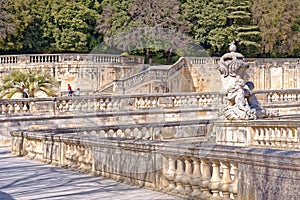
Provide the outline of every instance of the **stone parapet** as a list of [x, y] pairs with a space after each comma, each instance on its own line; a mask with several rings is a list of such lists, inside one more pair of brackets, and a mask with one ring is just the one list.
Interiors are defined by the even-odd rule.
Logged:
[[186, 198], [201, 199], [254, 199], [258, 200], [273, 199], [283, 200], [288, 199], [297, 199], [300, 182], [298, 174], [300, 163], [300, 155], [299, 151], [279, 150], [271, 150], [267, 148], [248, 148], [199, 143], [195, 143], [191, 140], [183, 142], [169, 141], [157, 141], [110, 138], [102, 138], [95, 136], [79, 136], [73, 133], [67, 133], [55, 134], [42, 132], [36, 133], [18, 131], [13, 133], [12, 152], [17, 155], [23, 156], [75, 170], [109, 178], [125, 183], [158, 190]]
[[216, 137], [216, 143], [222, 145], [228, 145], [250, 147], [258, 147], [278, 149], [299, 150], [300, 146], [300, 132], [299, 119], [295, 118], [290, 118], [292, 119], [270, 120], [241, 121], [237, 121], [219, 120], [214, 122], [214, 126], [215, 128], [214, 132]]

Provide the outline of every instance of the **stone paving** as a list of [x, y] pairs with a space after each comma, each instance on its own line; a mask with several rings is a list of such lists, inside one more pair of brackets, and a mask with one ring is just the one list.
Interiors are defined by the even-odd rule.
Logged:
[[106, 179], [76, 172], [34, 161], [21, 157], [11, 156], [9, 148], [0, 147], [0, 200], [52, 200], [74, 200], [78, 199], [85, 200], [114, 199], [121, 200], [126, 199], [135, 200], [160, 199], [164, 200], [179, 199], [178, 197], [175, 197], [162, 193], [132, 186]]

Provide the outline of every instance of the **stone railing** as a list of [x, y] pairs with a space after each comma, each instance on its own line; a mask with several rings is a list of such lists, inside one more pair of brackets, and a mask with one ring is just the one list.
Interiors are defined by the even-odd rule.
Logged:
[[169, 121], [161, 122], [133, 123], [130, 123], [128, 119], [128, 124], [120, 123], [112, 125], [105, 125], [89, 127], [60, 128], [40, 128], [35, 130], [25, 131], [27, 130], [22, 130], [23, 133], [29, 132], [30, 133], [37, 133], [41, 132], [47, 133], [51, 135], [55, 135], [73, 133], [79, 137], [92, 136], [99, 138], [117, 138], [124, 139], [147, 140], [162, 140], [189, 138], [194, 137], [200, 139], [206, 136], [209, 124], [210, 124], [208, 120], [195, 120], [177, 121], [167, 122]]
[[163, 142], [127, 139], [105, 138], [100, 138], [96, 136], [79, 136], [73, 133], [52, 134], [43, 132], [35, 133], [17, 131], [12, 133], [12, 153], [17, 155], [24, 156], [72, 169], [94, 174], [113, 179], [130, 184], [155, 189], [186, 198], [213, 199], [251, 199], [264, 200], [266, 192], [269, 199], [296, 199], [300, 188], [299, 181], [296, 177], [299, 170], [300, 152], [275, 150], [238, 147], [204, 144], [198, 141], [194, 145], [193, 140], [179, 141], [167, 141]]
[[257, 97], [257, 98], [263, 102], [293, 102], [300, 101], [300, 90], [298, 89], [287, 89], [285, 90], [267, 90], [253, 91], [253, 92]]
[[[54, 98], [12, 99], [0, 99], [0, 114], [7, 114], [38, 113], [50, 113], [59, 114], [71, 112], [89, 112], [108, 111], [125, 110], [170, 108], [203, 107], [219, 107], [225, 103], [225, 96], [216, 92], [209, 92], [205, 93], [177, 93], [167, 94], [169, 93], [142, 95], [138, 94], [132, 95], [97, 95], [73, 97], [66, 97], [68, 96]], [[279, 108], [284, 111], [284, 109], [293, 114], [292, 109], [299, 107], [298, 94], [300, 90], [281, 90], [276, 92], [278, 94], [286, 97], [274, 100], [270, 100], [270, 95], [275, 93], [275, 91], [256, 91], [254, 92], [258, 97], [263, 106], [268, 108], [271, 107], [274, 109]]]
[[0, 114], [18, 114], [31, 112], [37, 114], [46, 112], [55, 114], [73, 112], [92, 112], [105, 111], [128, 110], [162, 108], [196, 107], [211, 107], [220, 105], [224, 103], [224, 96], [217, 93], [206, 93], [175, 93], [169, 94], [165, 93], [159, 94], [141, 95], [137, 94], [133, 95], [108, 95], [69, 97], [45, 98], [12, 99], [0, 99]]
[[230, 145], [250, 147], [259, 147], [279, 149], [300, 149], [300, 127], [297, 116], [295, 116], [290, 119], [273, 120], [266, 120], [244, 121], [237, 121], [233, 122], [223, 121], [215, 122], [216, 128], [216, 140], [218, 144], [226, 145]]
[[272, 121], [272, 122], [256, 124], [251, 125], [252, 138], [251, 139], [251, 146], [256, 146], [269, 148], [294, 149], [300, 149], [300, 125], [296, 123], [294, 122], [296, 121], [282, 121], [279, 125], [277, 121]]
[[219, 58], [217, 57], [186, 57], [186, 59], [189, 63], [193, 65], [204, 64], [213, 64], [217, 65], [219, 61]]
[[143, 64], [144, 62], [144, 57], [138, 56], [123, 56], [119, 55], [101, 54], [24, 54], [22, 55], [0, 55], [0, 65], [5, 66], [5, 65], [20, 64], [24, 64], [28, 65], [33, 64], [56, 63], [71, 62], [76, 62], [81, 63], [79, 62], [106, 63], [119, 63], [123, 64], [136, 63]]

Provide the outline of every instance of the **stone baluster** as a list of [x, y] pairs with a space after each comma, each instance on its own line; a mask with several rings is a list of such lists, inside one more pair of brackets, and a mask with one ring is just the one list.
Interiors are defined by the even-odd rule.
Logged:
[[72, 106], [72, 102], [73, 101], [69, 100], [64, 102], [66, 103], [62, 105], [64, 105], [63, 110], [63, 112], [69, 112], [70, 106], [71, 104]]
[[193, 158], [193, 173], [190, 179], [190, 183], [192, 186], [193, 193], [192, 191], [191, 196], [194, 197], [199, 197], [201, 193], [200, 191], [200, 187], [199, 184], [201, 176], [200, 167], [200, 160], [196, 158]]
[[143, 138], [143, 134], [141, 129], [138, 129], [137, 133], [135, 134], [137, 139], [142, 139]]
[[234, 174], [234, 178], [229, 187], [229, 192], [233, 195], [234, 199], [237, 199], [238, 187], [238, 177], [239, 179], [238, 170], [238, 163], [236, 162], [232, 162], [231, 165], [231, 169], [233, 170]]
[[282, 127], [281, 130], [281, 134], [282, 132], [281, 137], [281, 147], [285, 147], [283, 148], [287, 147], [287, 132], [286, 128]]
[[260, 145], [261, 144], [260, 141], [260, 128], [254, 128], [255, 134], [254, 132], [253, 142], [254, 140], [254, 145]]
[[128, 128], [126, 128], [124, 132], [124, 137], [126, 138], [130, 138], [131, 130]]
[[99, 99], [95, 99], [95, 110], [96, 112], [100, 111], [100, 106], [101, 104]]
[[90, 112], [94, 112], [95, 108], [94, 107], [94, 100], [92, 99], [88, 99], [87, 105], [88, 103], [87, 107], [87, 111]]
[[123, 136], [124, 135], [122, 130], [120, 129], [119, 128], [116, 132], [116, 137], [118, 138], [122, 138]]
[[222, 178], [220, 182], [219, 188], [222, 192], [223, 198], [224, 200], [226, 199], [230, 199], [230, 196], [229, 187], [232, 181], [231, 179], [230, 172], [230, 165], [229, 161], [221, 161], [222, 165], [223, 173]]
[[270, 136], [270, 141], [269, 139], [270, 143], [271, 146], [276, 146], [275, 142], [276, 143], [275, 129], [272, 127], [269, 128]]
[[175, 106], [177, 107], [181, 106], [181, 100], [179, 96], [176, 96], [175, 98], [176, 102]]
[[138, 128], [134, 128], [131, 132], [130, 137], [132, 139], [136, 139], [138, 137], [139, 133], [140, 132]]
[[106, 99], [107, 106], [107, 110], [110, 111], [112, 110], [113, 106], [113, 105], [110, 99]]
[[136, 109], [140, 108], [140, 102], [138, 97], [135, 97], [134, 100], [134, 104]]
[[[20, 102], [16, 102], [15, 111], [15, 113], [21, 113], [22, 111], [22, 103]], [[28, 111], [26, 104], [25, 102], [24, 104], [25, 106]]]
[[83, 146], [78, 146], [78, 166], [80, 170], [83, 170], [85, 167], [84, 162], [85, 150]]
[[107, 134], [107, 137], [114, 137], [114, 132], [115, 134], [114, 130], [110, 129]]
[[294, 142], [295, 129], [291, 128], [287, 128], [287, 147], [291, 148], [294, 147], [293, 140]]
[[165, 175], [165, 176], [169, 183], [167, 190], [168, 191], [172, 191], [176, 188], [175, 185], [175, 181], [174, 183], [175, 177], [175, 161], [173, 157], [171, 156], [169, 156], [168, 159], [168, 169]]
[[63, 108], [62, 102], [60, 101], [56, 101], [55, 103], [56, 105], [57, 110], [58, 108], [58, 112], [62, 112]]
[[9, 104], [5, 104], [7, 105], [4, 105], [4, 109], [2, 109], [3, 113], [6, 114], [9, 112], [10, 105]]
[[86, 101], [84, 100], [74, 100], [74, 104], [73, 102], [74, 107], [73, 110], [77, 112], [81, 112], [86, 110], [84, 109], [88, 106], [86, 106]]
[[181, 106], [186, 106], [188, 102], [188, 100], [187, 102], [188, 96], [181, 96], [181, 101], [180, 99], [181, 103]]
[[12, 114], [16, 111], [15, 110], [14, 102], [10, 102], [9, 106], [8, 113]]
[[80, 100], [81, 110], [79, 110], [85, 112], [88, 111], [88, 106], [89, 100], [82, 100], [81, 102]]
[[101, 98], [100, 101], [100, 111], [102, 111], [106, 110], [106, 105], [105, 100]]
[[115, 110], [119, 110], [120, 108], [120, 100], [118, 99], [111, 99], [112, 105], [112, 109]]
[[190, 158], [186, 158], [185, 163], [185, 171], [182, 177], [182, 181], [184, 188], [184, 194], [190, 196], [192, 192], [191, 184], [190, 183], [192, 172], [192, 168]]
[[3, 106], [4, 106], [1, 102], [0, 107], [0, 114], [3, 114]]
[[142, 129], [143, 135], [143, 139], [148, 140], [152, 139], [151, 138], [151, 132], [150, 134], [151, 128], [149, 128], [143, 127]]
[[127, 137], [129, 139], [134, 139], [135, 138], [135, 134], [134, 136], [135, 132], [134, 128], [129, 130], [131, 131], [127, 133], [129, 133]]
[[264, 145], [265, 143], [265, 133], [264, 129], [260, 127], [259, 130], [260, 128], [259, 140], [258, 138], [260, 145]]
[[154, 97], [152, 101], [151, 100], [152, 107], [159, 107], [159, 101], [157, 97]]
[[181, 159], [179, 157], [177, 160], [177, 167], [174, 181], [176, 184], [176, 186], [175, 191], [178, 193], [184, 194], [182, 193], [184, 193], [184, 189], [182, 184], [183, 170], [183, 163]]
[[202, 176], [201, 176], [199, 184], [201, 192], [200, 198], [205, 199], [209, 199], [211, 197], [210, 188], [209, 190], [209, 185], [211, 178], [211, 169], [210, 160], [208, 159], [201, 159], [202, 172]]
[[266, 126], [264, 129], [265, 136], [264, 137], [264, 142], [266, 146], [267, 144], [267, 146], [271, 144], [270, 141], [270, 133], [268, 128]]
[[275, 145], [278, 147], [282, 146], [281, 145], [281, 133], [280, 128], [275, 127], [275, 134], [274, 132], [275, 136]]
[[212, 166], [213, 170], [211, 179], [209, 184], [209, 188], [211, 189], [212, 194], [212, 198], [218, 198], [219, 196], [219, 185], [221, 180], [220, 177], [220, 164], [219, 160], [212, 160]]

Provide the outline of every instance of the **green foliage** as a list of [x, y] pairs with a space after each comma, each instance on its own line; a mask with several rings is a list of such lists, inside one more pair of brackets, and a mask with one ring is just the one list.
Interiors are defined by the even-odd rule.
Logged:
[[43, 92], [49, 96], [55, 96], [54, 89], [56, 85], [56, 80], [50, 75], [46, 73], [40, 71], [36, 71], [30, 70], [26, 72], [18, 71], [13, 71], [7, 75], [3, 77], [2, 81], [3, 83], [0, 87], [0, 97], [3, 98], [3, 97], [10, 98], [14, 96], [17, 93], [23, 94], [24, 90], [25, 88], [26, 90], [27, 88], [29, 97], [35, 97], [37, 93], [39, 91]]
[[0, 49], [21, 52], [68, 52], [72, 51], [79, 52], [89, 52], [99, 41], [100, 35], [95, 31], [96, 20], [98, 19], [99, 15], [97, 11], [100, 11], [100, 4], [96, 1], [85, 1], [49, 0], [42, 1], [34, 0], [15, 0], [11, 2], [12, 9], [11, 12], [15, 14], [14, 23], [16, 27], [16, 35], [11, 35], [5, 40], [0, 43]]
[[260, 43], [261, 45], [260, 52], [265, 55], [276, 56], [293, 56], [295, 52], [296, 52], [300, 45], [300, 37], [299, 24], [299, 20], [300, 0], [278, 0], [270, 2], [266, 0], [253, 0], [252, 12], [253, 16], [253, 20], [259, 27], [261, 39]]
[[4, 39], [8, 36], [6, 35], [13, 34], [14, 32], [14, 25], [12, 22], [13, 16], [9, 9], [9, 7], [8, 0], [0, 0], [0, 40]]
[[[247, 57], [262, 56], [299, 56], [300, 46], [300, 0], [166, 0], [153, 0], [149, 1], [139, 0], [75, 0], [71, 1], [65, 0], [0, 0], [0, 53], [40, 53], [63, 52], [89, 52], [96, 47], [110, 53], [116, 53], [124, 51], [145, 54], [148, 58], [150, 53], [166, 56], [167, 63], [171, 63], [172, 57], [205, 54], [203, 49], [199, 51], [194, 49], [195, 44], [201, 46], [212, 55], [221, 55], [227, 51], [229, 42], [233, 40], [237, 41], [239, 51]], [[161, 32], [153, 36], [154, 30]], [[106, 43], [102, 43], [104, 39]]]

